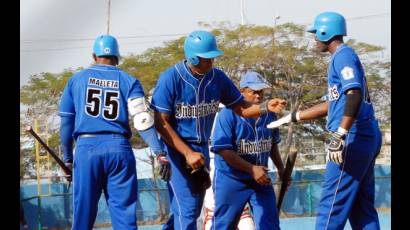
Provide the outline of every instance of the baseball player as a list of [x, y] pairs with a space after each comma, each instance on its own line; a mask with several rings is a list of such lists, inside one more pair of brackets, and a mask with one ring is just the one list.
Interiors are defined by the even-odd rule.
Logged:
[[[206, 190], [203, 207], [205, 208], [204, 227], [205, 230], [210, 230], [212, 223], [212, 219], [214, 215], [215, 207], [215, 200], [213, 191], [211, 187]], [[254, 224], [255, 226], [252, 216], [250, 212], [249, 204], [247, 203], [241, 214], [237, 229], [242, 230], [255, 230]], [[215, 166], [214, 165], [214, 154], [211, 150], [209, 153], [210, 161], [210, 174], [211, 182], [214, 177]], [[214, 132], [215, 122], [211, 132], [211, 139]], [[219, 109], [224, 108], [223, 104], [219, 104]], [[214, 119], [217, 119], [219, 113], [217, 113]]]
[[[73, 218], [72, 229], [92, 229], [97, 213], [98, 202], [103, 190], [111, 216], [113, 229], [137, 229], [136, 221], [137, 199], [138, 193], [136, 167], [136, 163], [129, 140], [132, 133], [129, 126], [129, 115], [133, 120], [134, 126], [159, 158], [164, 157], [162, 141], [160, 142], [153, 123], [153, 117], [148, 113], [142, 86], [138, 80], [117, 68], [120, 57], [117, 40], [113, 36], [107, 35], [97, 36], [94, 44], [93, 51], [94, 65], [73, 75], [68, 81], [61, 98], [59, 114], [61, 118], [60, 137], [66, 165], [73, 168]], [[76, 141], [75, 154], [73, 154], [73, 140]]]
[[[278, 213], [276, 207], [275, 195], [268, 172], [268, 159], [270, 157], [277, 168], [279, 178], [283, 176], [284, 168], [277, 145], [281, 141], [278, 129], [273, 130], [266, 128], [267, 124], [277, 119], [275, 113], [267, 113], [257, 118], [244, 118], [237, 115], [232, 110], [222, 109], [215, 121], [215, 125], [214, 132], [211, 139], [211, 151], [215, 153], [215, 173], [212, 186], [215, 199], [215, 210], [211, 229], [230, 229], [235, 230], [246, 203], [249, 202], [255, 222], [255, 229], [280, 229]], [[241, 79], [240, 84], [240, 90], [246, 101], [256, 104], [262, 103], [264, 89], [269, 88], [269, 86], [258, 73], [251, 71], [245, 74]]]
[[355, 51], [343, 42], [343, 36], [347, 36], [345, 18], [337, 12], [324, 12], [315, 17], [314, 26], [307, 32], [314, 33], [318, 49], [322, 52], [330, 52], [331, 58], [327, 73], [328, 77], [328, 101], [299, 112], [295, 111], [269, 126], [276, 127], [281, 124], [303, 120], [310, 120], [327, 115], [327, 128], [330, 134], [327, 144], [327, 156], [328, 160], [322, 188], [322, 193], [318, 209], [316, 223], [316, 229], [343, 229], [348, 218], [353, 229], [380, 229], [378, 216], [374, 206], [375, 192], [374, 169], [375, 159], [381, 149], [381, 135], [370, 98], [363, 67]]
[[[270, 111], [277, 112], [281, 111], [287, 103], [283, 100], [277, 99], [266, 101], [259, 105], [253, 105], [243, 100], [243, 97], [230, 79], [219, 69], [213, 67], [213, 60], [224, 53], [217, 48], [216, 39], [212, 33], [205, 31], [194, 31], [187, 36], [184, 43], [184, 50], [186, 59], [180, 62], [160, 74], [152, 99], [152, 107], [155, 111], [155, 125], [165, 144], [165, 149], [171, 165], [171, 177], [168, 185], [172, 215], [163, 229], [197, 229], [196, 221], [200, 214], [206, 189], [210, 186], [210, 180], [208, 172], [209, 166], [208, 141], [216, 112], [220, 102], [242, 116], [248, 117], [252, 116], [257, 117]], [[199, 178], [194, 177], [197, 172]]]

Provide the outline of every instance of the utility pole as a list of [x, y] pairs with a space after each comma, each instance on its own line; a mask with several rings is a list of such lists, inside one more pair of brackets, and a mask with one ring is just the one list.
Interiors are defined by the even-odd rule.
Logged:
[[274, 17], [274, 27], [276, 27], [276, 23], [278, 19], [280, 19], [281, 16], [277, 15]]
[[275, 15], [274, 18], [274, 25], [273, 29], [274, 27], [273, 34], [273, 39], [275, 39], [275, 32], [276, 28], [277, 20], [281, 18], [280, 17], [279, 15]]
[[109, 34], [110, 20], [110, 0], [108, 0], [107, 15], [107, 36]]
[[243, 27], [244, 23], [244, 9], [243, 4], [244, 6], [243, 1], [244, 0], [240, 0], [241, 5], [240, 3], [241, 7], [241, 24]]

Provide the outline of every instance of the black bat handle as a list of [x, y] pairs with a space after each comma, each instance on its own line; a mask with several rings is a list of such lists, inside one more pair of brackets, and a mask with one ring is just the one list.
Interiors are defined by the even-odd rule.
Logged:
[[288, 183], [289, 183], [288, 180], [291, 176], [295, 162], [296, 158], [297, 152], [296, 150], [292, 150], [291, 153], [289, 153], [286, 161], [285, 170], [283, 177], [283, 180], [281, 184], [280, 189], [278, 201], [277, 206], [278, 211], [280, 211], [281, 206], [284, 199], [284, 195], [285, 195]]
[[54, 151], [50, 149], [46, 143], [37, 135], [31, 127], [30, 125], [26, 130], [28, 132], [35, 137], [36, 140], [46, 149], [61, 168], [62, 168], [66, 175], [72, 175], [72, 172], [64, 163], [55, 153]]

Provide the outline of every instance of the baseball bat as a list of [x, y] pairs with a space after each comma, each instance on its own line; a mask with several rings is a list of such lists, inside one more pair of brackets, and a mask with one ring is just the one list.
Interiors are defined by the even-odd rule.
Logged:
[[72, 170], [67, 167], [64, 163], [57, 155], [53, 150], [49, 148], [49, 147], [37, 134], [32, 128], [31, 126], [27, 126], [26, 131], [30, 133], [47, 151], [53, 158], [57, 163], [63, 170], [66, 175], [72, 175]]
[[297, 154], [297, 150], [295, 149], [290, 149], [290, 151], [287, 157], [286, 163], [285, 164], [285, 168], [284, 172], [283, 181], [281, 182], [279, 195], [278, 198], [277, 204], [278, 214], [280, 211], [281, 207], [286, 191], [288, 186], [287, 185], [291, 176], [294, 166]]

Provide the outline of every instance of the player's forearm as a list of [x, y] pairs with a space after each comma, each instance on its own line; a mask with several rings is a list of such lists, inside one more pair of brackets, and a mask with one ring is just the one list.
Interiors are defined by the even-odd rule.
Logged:
[[155, 154], [157, 154], [164, 151], [163, 143], [159, 140], [157, 132], [154, 126], [151, 127], [146, 130], [140, 131], [138, 131], [138, 132], [143, 139], [145, 143], [149, 145], [149, 146]]
[[268, 112], [271, 112], [280, 113], [286, 105], [287, 103], [286, 101], [282, 99], [275, 98], [270, 100], [263, 102], [259, 104], [255, 104], [245, 101], [245, 100], [240, 103], [236, 104], [233, 109], [235, 113], [243, 117], [250, 118], [257, 118], [262, 115]]
[[73, 160], [73, 139], [72, 135], [74, 130], [74, 117], [69, 117], [63, 116], [61, 117], [60, 128], [60, 138], [63, 154], [63, 161], [66, 162], [72, 162]]
[[253, 165], [240, 157], [232, 150], [220, 150], [219, 153], [230, 166], [238, 170], [246, 172], [250, 174], [252, 173], [252, 169]]
[[234, 112], [239, 115], [243, 117], [250, 118], [256, 118], [260, 116], [260, 105], [254, 104], [251, 103], [245, 100], [242, 101], [242, 102], [236, 105], [233, 109]]
[[155, 119], [155, 126], [162, 139], [164, 140], [167, 145], [173, 148], [183, 155], [184, 155], [188, 154], [192, 152], [192, 150], [179, 136], [172, 127], [168, 121], [168, 120], [163, 117], [157, 112], [156, 111], [154, 115]]
[[326, 116], [328, 112], [328, 102], [324, 102], [319, 104], [318, 104], [307, 109], [302, 111], [300, 111], [299, 116], [300, 120], [310, 120]]
[[282, 160], [280, 156], [279, 151], [277, 144], [273, 144], [272, 147], [270, 155], [271, 158], [278, 171], [283, 171], [284, 169], [283, 161]]

